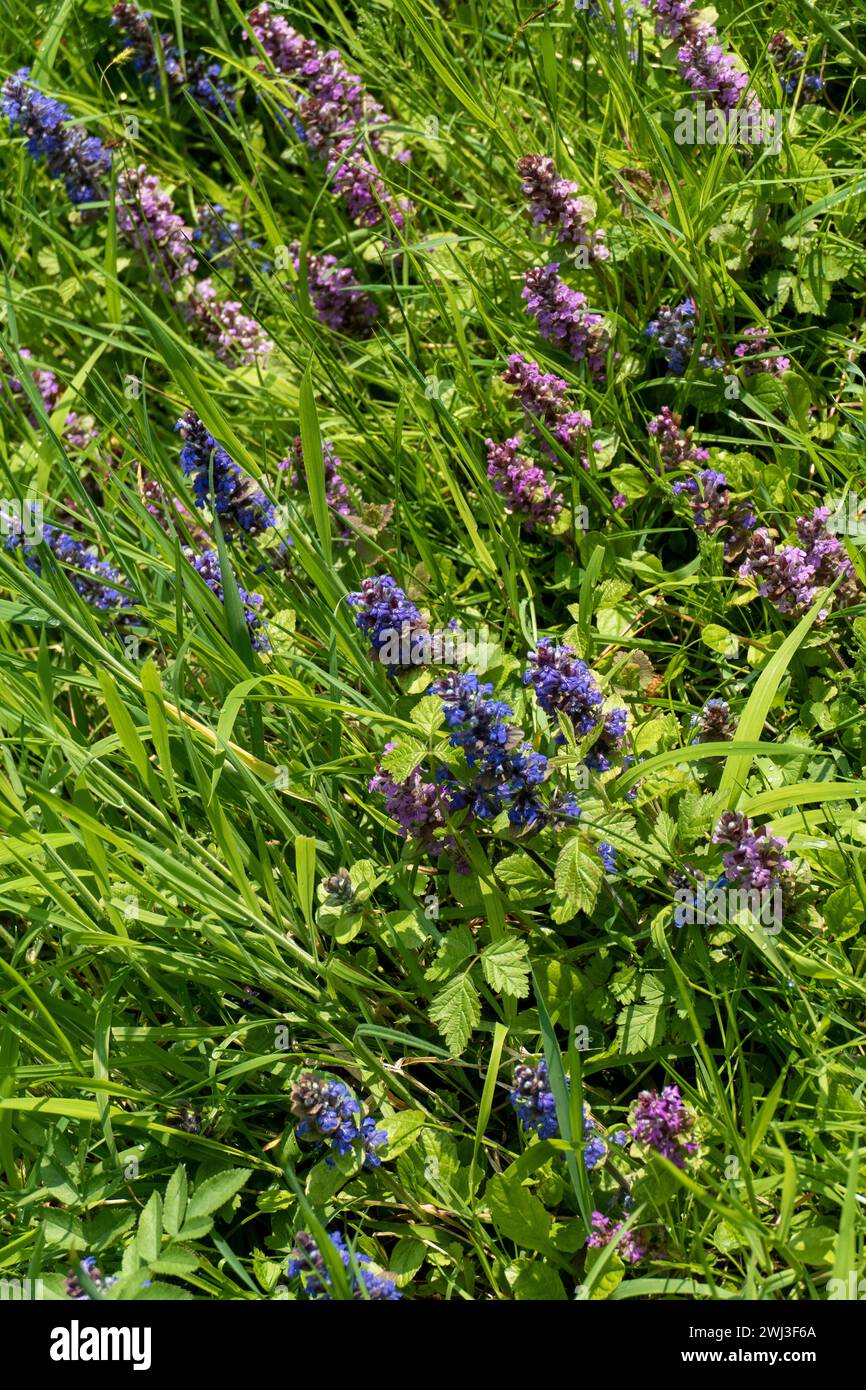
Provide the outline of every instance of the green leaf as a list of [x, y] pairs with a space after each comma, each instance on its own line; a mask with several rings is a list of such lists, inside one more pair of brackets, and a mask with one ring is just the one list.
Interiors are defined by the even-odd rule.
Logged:
[[529, 992], [529, 981], [530, 969], [527, 944], [523, 939], [512, 935], [501, 938], [485, 948], [481, 955], [482, 970], [489, 985], [499, 993], [519, 998], [525, 997]]
[[592, 848], [576, 833], [565, 843], [558, 857], [555, 872], [555, 887], [558, 901], [551, 914], [556, 923], [566, 923], [580, 911], [590, 913], [594, 907], [603, 876], [601, 860]]
[[435, 960], [425, 972], [425, 978], [435, 981], [446, 979], [455, 972], [466, 959], [475, 954], [475, 942], [469, 927], [459, 926], [449, 931], [440, 943]]
[[428, 739], [441, 728], [444, 723], [441, 700], [435, 696], [425, 696], [414, 706], [410, 715], [410, 722], [415, 727]]
[[217, 1211], [243, 1188], [251, 1175], [252, 1169], [230, 1169], [213, 1175], [197, 1186], [189, 1200], [187, 1216], [188, 1222], [192, 1223]]
[[136, 1238], [138, 1253], [143, 1263], [150, 1264], [157, 1259], [160, 1251], [162, 1232], [162, 1202], [159, 1192], [154, 1191], [140, 1215]]
[[522, 1247], [535, 1250], [546, 1250], [550, 1244], [551, 1219], [542, 1203], [519, 1182], [497, 1173], [489, 1181], [485, 1190], [485, 1196], [493, 1222], [500, 1234]]
[[453, 1056], [459, 1056], [465, 1048], [471, 1034], [480, 1019], [480, 1004], [478, 994], [468, 972], [452, 980], [435, 998], [430, 1008], [430, 1017], [445, 1039], [447, 1045]]
[[381, 765], [391, 775], [395, 782], [402, 783], [407, 779], [424, 758], [427, 752], [426, 746], [414, 739], [407, 737], [397, 741], [394, 748], [381, 758]]
[[168, 1234], [174, 1236], [182, 1227], [186, 1211], [187, 1203], [188, 1186], [186, 1170], [183, 1164], [179, 1164], [168, 1183], [164, 1200], [163, 1223]]

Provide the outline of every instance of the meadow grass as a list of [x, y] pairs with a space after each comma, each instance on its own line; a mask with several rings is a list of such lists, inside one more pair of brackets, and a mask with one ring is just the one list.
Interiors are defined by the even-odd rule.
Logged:
[[[362, 1255], [408, 1299], [855, 1298], [863, 1270], [864, 732], [863, 398], [866, 12], [856, 3], [720, 4], [715, 24], [776, 123], [761, 146], [678, 144], [677, 113], [694, 109], [671, 42], [643, 6], [402, 1], [274, 7], [321, 49], [336, 48], [387, 113], [386, 142], [412, 152], [404, 164], [373, 148], [362, 123], [354, 153], [379, 161], [388, 198], [409, 203], [404, 222], [380, 205], [368, 226], [351, 221], [326, 164], [296, 133], [305, 118], [233, 0], [154, 5], [153, 27], [187, 56], [204, 50], [236, 97], [235, 110], [200, 105], [185, 88], [137, 72], [102, 0], [3, 6], [5, 72], [22, 68], [113, 156], [105, 195], [79, 208], [2, 121], [2, 515], [31, 506], [111, 565], [118, 601], [95, 608], [80, 569], [5, 527], [0, 560], [0, 968], [4, 981], [0, 1082], [0, 1277], [42, 1279], [49, 1297], [66, 1298], [72, 1269], [91, 1298], [296, 1299], [317, 1289], [286, 1270], [301, 1231], [323, 1247], [332, 1297], [382, 1296], [360, 1276]], [[451, 741], [429, 667], [393, 670], [375, 659], [348, 596], [386, 572], [436, 629], [486, 635], [482, 675], [547, 764], [547, 784], [575, 797], [581, 816], [509, 820], [507, 796], [486, 816], [452, 803], [431, 844], [404, 838], [372, 781], [384, 755], [395, 786], [473, 784], [473, 764]], [[836, 532], [855, 579], [826, 598], [827, 572], [805, 603], [780, 611], [673, 488], [646, 423], [674, 409], [758, 523], [796, 545], [795, 520], [826, 504], [854, 522]], [[677, 925], [677, 891], [723, 873], [714, 829], [730, 810], [788, 842], [781, 924], [745, 912]], [[629, 724], [606, 771], [591, 767], [593, 739], [538, 703], [522, 672], [543, 637], [570, 645]], [[195, 241], [192, 272], [175, 276], [124, 237], [117, 179], [144, 163], [191, 228], [216, 204], [228, 231], [220, 254]], [[607, 373], [594, 373], [540, 334], [521, 297], [526, 270], [552, 262], [608, 326]], [[173, 426], [191, 409], [274, 510], [275, 524], [249, 535], [195, 491]], [[577, 183], [610, 254], [583, 266], [529, 217], [515, 160], [536, 152]], [[344, 1083], [387, 1138], [367, 1166], [358, 1140], [341, 1157], [298, 1130], [298, 1078], [309, 1073]], [[532, 430], [501, 374], [515, 353], [568, 383], [573, 407], [593, 417], [587, 464], [547, 424]], [[534, 526], [492, 486], [484, 442], [518, 435], [561, 496], [555, 524]], [[205, 276], [268, 335], [274, 350], [248, 362], [214, 350], [184, 308]], [[335, 332], [318, 318], [308, 254], [336, 256], [379, 309], [368, 337]], [[688, 1117], [665, 1157], [633, 1134], [638, 1093], [676, 1086]], [[523, 1128], [510, 1098], [515, 1066], [544, 1060], [555, 1105], [554, 1133]], [[686, 370], [673, 374], [646, 326], [690, 296], [699, 319]], [[752, 370], [735, 348], [762, 327], [788, 370]], [[788, 92], [766, 46], [784, 30], [806, 55]], [[729, 729], [697, 743], [694, 721], [712, 698], [729, 705]], [[190, 560], [207, 548], [217, 554], [224, 593], [209, 588]], [[337, 454], [350, 501], [332, 508], [326, 443]], [[243, 595], [259, 594], [268, 647], [258, 645]], [[346, 1272], [324, 1232], [342, 1232], [355, 1255]], [[60, 391], [47, 409], [35, 371], [52, 371]], [[615, 1237], [587, 1247], [595, 1211]], [[300, 438], [304, 473], [277, 467]], [[821, 73], [821, 91], [807, 101], [801, 74]], [[68, 412], [88, 421], [83, 445], [74, 440]]]

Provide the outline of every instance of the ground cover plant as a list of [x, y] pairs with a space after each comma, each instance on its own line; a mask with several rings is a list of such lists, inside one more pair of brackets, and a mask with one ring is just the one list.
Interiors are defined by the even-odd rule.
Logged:
[[866, 14], [858, 4], [555, 3], [368, 0], [362, 5], [110, 4], [59, 0], [3, 8], [0, 370], [0, 925], [4, 1023], [0, 1053], [0, 1277], [35, 1281], [49, 1299], [857, 1299], [863, 1271], [863, 1089], [866, 609], [863, 394]]

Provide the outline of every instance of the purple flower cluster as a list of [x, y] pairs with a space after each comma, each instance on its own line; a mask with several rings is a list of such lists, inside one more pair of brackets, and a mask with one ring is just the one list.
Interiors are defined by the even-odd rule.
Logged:
[[[378, 766], [375, 774], [368, 784], [368, 790], [383, 795], [387, 814], [399, 824], [403, 838], [412, 842], [421, 851], [437, 858], [445, 849], [453, 848], [453, 837], [437, 838], [434, 832], [445, 825], [449, 808], [443, 785], [425, 780], [422, 770], [415, 768], [403, 782], [399, 783], [382, 766]], [[397, 745], [389, 741], [383, 750], [386, 755]]]
[[26, 138], [26, 152], [35, 160], [44, 159], [50, 178], [64, 178], [69, 199], [75, 204], [90, 203], [105, 199], [111, 168], [111, 156], [96, 136], [88, 135], [80, 124], [72, 123], [70, 110], [64, 103], [45, 95], [29, 80], [30, 68], [24, 67], [4, 81], [1, 112], [9, 121], [11, 131], [19, 130]]
[[[82, 1258], [80, 1262], [88, 1279], [100, 1293], [118, 1282], [117, 1276], [104, 1276], [98, 1265], [95, 1256], [89, 1255]], [[86, 1292], [80, 1282], [78, 1274], [71, 1269], [65, 1280], [65, 1290], [67, 1297], [80, 1301], [90, 1301], [91, 1295]]]
[[[333, 444], [326, 440], [322, 440], [322, 451], [326, 500], [328, 506], [339, 515], [348, 516], [352, 514], [352, 508], [349, 492], [340, 474], [341, 460], [336, 454]], [[278, 465], [279, 469], [288, 472], [292, 486], [297, 487], [305, 472], [301, 436], [296, 436], [292, 441], [290, 452]]]
[[[810, 607], [818, 591], [833, 584], [841, 574], [842, 578], [834, 596], [837, 605], [844, 607], [856, 602], [861, 592], [858, 578], [842, 542], [826, 530], [830, 507], [813, 509], [811, 517], [799, 517], [796, 523], [799, 544], [777, 548], [767, 528], [758, 528], [751, 537], [744, 562], [739, 569], [740, 576], [753, 578], [758, 582], [760, 595], [768, 599], [781, 614], [799, 616]], [[830, 609], [822, 609], [819, 615], [819, 622], [826, 617]]]
[[735, 356], [744, 360], [744, 375], [748, 377], [760, 373], [770, 373], [779, 377], [791, 367], [790, 359], [780, 353], [775, 347], [766, 356], [769, 337], [769, 328], [752, 327], [745, 330], [743, 340], [735, 347]]
[[646, 1246], [642, 1245], [633, 1230], [626, 1230], [624, 1222], [617, 1222], [598, 1211], [594, 1211], [591, 1216], [592, 1230], [586, 1241], [587, 1247], [599, 1249], [607, 1247], [621, 1236], [616, 1247], [616, 1252], [624, 1262], [636, 1264], [645, 1258], [647, 1251]]
[[220, 112], [225, 108], [233, 112], [236, 107], [230, 89], [220, 80], [221, 66], [200, 53], [194, 56], [185, 55], [183, 60], [170, 35], [157, 33], [151, 27], [151, 15], [128, 3], [115, 3], [111, 22], [124, 37], [127, 49], [133, 51], [133, 69], [159, 89], [164, 71], [169, 90], [173, 92], [187, 91], [200, 106]]
[[[34, 385], [40, 394], [46, 415], [50, 415], [56, 407], [61, 393], [60, 385], [54, 373], [47, 369], [27, 366]], [[10, 404], [19, 406], [25, 413], [31, 425], [35, 428], [38, 422], [22, 383], [18, 377], [5, 375], [5, 371], [0, 371], [0, 402], [7, 400], [7, 391], [12, 397]], [[29, 364], [32, 359], [32, 351], [26, 347], [20, 347], [18, 355]], [[3, 368], [9, 366], [4, 358]]]
[[[287, 1266], [287, 1277], [300, 1279], [306, 1296], [315, 1300], [332, 1300], [332, 1286], [326, 1263], [313, 1237], [302, 1231], [295, 1236], [296, 1243]], [[403, 1298], [393, 1280], [384, 1274], [377, 1274], [368, 1267], [371, 1262], [366, 1255], [354, 1252], [354, 1269], [349, 1277], [353, 1300], [382, 1300], [395, 1301]], [[345, 1269], [349, 1271], [352, 1260], [344, 1238], [339, 1232], [329, 1232], [329, 1237]]]
[[496, 493], [505, 498], [506, 512], [521, 518], [528, 531], [538, 526], [552, 526], [562, 511], [563, 498], [548, 481], [544, 471], [528, 457], [520, 453], [521, 441], [519, 436], [514, 436], [499, 444], [488, 438], [486, 442], [487, 456], [487, 475]]
[[[263, 602], [263, 596], [257, 593], [249, 594], [238, 584], [238, 592], [243, 607], [245, 620], [250, 632], [253, 650], [264, 652], [270, 650], [270, 643], [267, 632], [267, 626], [260, 613]], [[192, 566], [221, 604], [225, 602], [225, 596], [218, 553], [215, 549], [208, 549], [198, 556], [189, 551], [185, 553]]]
[[549, 715], [563, 714], [573, 725], [577, 736], [582, 738], [599, 729], [599, 735], [586, 759], [588, 766], [602, 773], [611, 769], [611, 756], [621, 750], [627, 726], [627, 711], [619, 706], [602, 715], [603, 696], [594, 675], [586, 663], [575, 656], [573, 647], [556, 645], [547, 639], [541, 639], [534, 651], [528, 654], [529, 666], [523, 676], [523, 684], [532, 686], [539, 705]]
[[[693, 13], [694, 0], [642, 0], [652, 10], [656, 20], [656, 32], [666, 37], [684, 40], [677, 54], [681, 77], [690, 85], [694, 99], [709, 98], [713, 106], [731, 112], [739, 107], [750, 80], [748, 74], [740, 69], [734, 56], [726, 53], [718, 43], [716, 28], [701, 18], [701, 12]], [[746, 106], [749, 113], [758, 111], [758, 103], [753, 97]]]
[[275, 515], [273, 506], [252, 478], [245, 474], [218, 443], [193, 411], [187, 410], [174, 427], [183, 440], [180, 460], [185, 476], [191, 478], [196, 502], [201, 507], [211, 506], [223, 522], [248, 534], [259, 533], [274, 525]]
[[770, 834], [766, 826], [755, 830], [749, 818], [740, 812], [726, 811], [721, 815], [712, 837], [713, 843], [730, 847], [723, 857], [726, 879], [746, 891], [771, 892], [778, 887], [782, 887], [785, 879], [792, 869], [792, 861], [784, 854], [788, 841]]
[[741, 553], [757, 521], [753, 509], [749, 503], [732, 504], [726, 475], [713, 469], [705, 469], [695, 476], [674, 483], [673, 492], [687, 497], [691, 507], [695, 524], [709, 535], [724, 532], [724, 551], [727, 558], [732, 559]]
[[[657, 348], [666, 358], [669, 370], [676, 375], [683, 375], [691, 360], [695, 344], [697, 327], [697, 313], [695, 304], [690, 296], [676, 306], [663, 305], [658, 311], [657, 317], [649, 322], [645, 330], [646, 336], [653, 340]], [[703, 367], [721, 367], [721, 360], [710, 352], [706, 344], [702, 344], [696, 365]]]
[[824, 83], [819, 73], [805, 73], [806, 54], [793, 43], [783, 31], [779, 31], [771, 38], [767, 49], [783, 89], [787, 95], [793, 95], [800, 89], [800, 100], [805, 101], [815, 100], [824, 88]]
[[525, 271], [522, 297], [526, 304], [525, 313], [536, 320], [542, 337], [567, 351], [574, 361], [586, 361], [592, 376], [601, 383], [605, 382], [610, 338], [603, 316], [586, 310], [586, 295], [566, 285], [559, 275], [559, 262]]
[[694, 446], [692, 442], [694, 430], [691, 426], [685, 432], [681, 428], [681, 417], [666, 406], [647, 424], [648, 433], [656, 440], [664, 471], [688, 466], [708, 461], [709, 455], [708, 450]]
[[[570, 388], [564, 380], [551, 373], [543, 373], [538, 364], [518, 354], [511, 354], [501, 379], [512, 388], [527, 418], [540, 438], [537, 422], [543, 424], [565, 450], [575, 454], [583, 449], [592, 427], [592, 419], [588, 412], [568, 409], [565, 398]], [[589, 466], [584, 451], [580, 455], [584, 468]], [[541, 448], [553, 453], [545, 441], [541, 439]]]
[[691, 743], [715, 742], [728, 741], [733, 738], [737, 726], [731, 715], [728, 703], [721, 698], [712, 698], [706, 702], [700, 714], [692, 716], [691, 723], [695, 735], [692, 739]]
[[632, 1118], [631, 1137], [638, 1143], [644, 1145], [670, 1161], [678, 1168], [684, 1168], [686, 1159], [698, 1152], [699, 1144], [687, 1137], [694, 1125], [694, 1117], [687, 1111], [677, 1086], [670, 1085], [663, 1088], [660, 1094], [655, 1090], [640, 1091]]
[[256, 321], [243, 313], [243, 306], [236, 300], [219, 301], [213, 281], [209, 278], [198, 283], [189, 297], [185, 310], [187, 319], [197, 327], [205, 342], [212, 348], [219, 359], [233, 365], [258, 365], [265, 370], [274, 345]]
[[[308, 291], [316, 319], [333, 331], [349, 337], [362, 338], [369, 336], [378, 315], [378, 306], [368, 293], [362, 290], [351, 268], [339, 265], [336, 256], [309, 254], [305, 260]], [[300, 269], [300, 247], [295, 242], [290, 249], [295, 272]]]
[[[382, 134], [389, 121], [380, 104], [369, 98], [359, 77], [347, 71], [338, 49], [323, 51], [313, 41], [302, 36], [280, 16], [274, 16], [268, 3], [258, 6], [249, 16], [251, 34], [266, 54], [274, 69], [288, 80], [285, 85], [293, 107], [295, 127], [313, 155], [325, 159], [334, 192], [345, 200], [350, 219], [361, 225], [374, 228], [384, 220], [397, 229], [404, 226], [409, 203], [392, 197], [373, 161], [360, 150], [364, 147], [376, 156], [384, 153]], [[404, 163], [409, 154], [399, 150], [394, 157]]]
[[391, 575], [385, 575], [363, 578], [360, 590], [349, 594], [346, 601], [356, 610], [356, 625], [369, 640], [374, 659], [382, 659], [385, 649], [392, 651], [396, 645], [408, 644], [411, 657], [413, 640], [426, 640], [429, 627], [428, 622]]
[[381, 1159], [377, 1151], [387, 1143], [387, 1132], [376, 1129], [376, 1120], [369, 1115], [358, 1121], [361, 1106], [343, 1082], [316, 1076], [312, 1073], [304, 1073], [296, 1081], [291, 1092], [291, 1110], [297, 1120], [296, 1133], [299, 1138], [311, 1137], [321, 1142], [327, 1142], [336, 1155], [341, 1157], [352, 1153], [357, 1144], [361, 1145], [364, 1153], [363, 1166], [371, 1170], [381, 1165]]
[[136, 250], [141, 251], [156, 268], [163, 287], [191, 273], [196, 268], [196, 257], [192, 249], [193, 233], [175, 211], [172, 198], [160, 185], [158, 179], [143, 165], [122, 171], [117, 181], [116, 212], [118, 229]]
[[527, 155], [517, 159], [517, 170], [522, 179], [521, 190], [529, 203], [533, 225], [556, 229], [559, 243], [584, 248], [589, 261], [603, 261], [609, 259], [609, 252], [604, 242], [605, 234], [604, 230], [589, 231], [586, 206], [577, 196], [578, 184], [559, 176], [553, 160], [549, 156]]
[[[122, 574], [107, 562], [99, 559], [95, 549], [86, 545], [80, 538], [45, 523], [41, 531], [41, 539], [61, 566], [75, 591], [86, 603], [100, 611], [116, 608], [124, 602], [124, 595], [117, 586], [125, 583]], [[37, 575], [42, 574], [42, 563], [37, 550], [31, 543], [25, 527], [15, 520], [7, 518], [4, 524], [8, 530], [4, 546], [7, 551], [20, 550], [26, 566]]]

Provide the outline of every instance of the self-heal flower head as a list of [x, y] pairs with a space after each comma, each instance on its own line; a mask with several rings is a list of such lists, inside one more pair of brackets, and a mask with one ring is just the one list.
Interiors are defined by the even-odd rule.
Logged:
[[[238, 593], [243, 607], [245, 621], [250, 631], [251, 642], [254, 650], [265, 652], [270, 650], [270, 643], [265, 622], [260, 611], [263, 604], [263, 595], [256, 593], [249, 594], [238, 584]], [[185, 555], [197, 573], [222, 605], [225, 600], [225, 595], [218, 552], [213, 548], [197, 555], [185, 550]]]
[[[28, 365], [28, 370], [33, 383], [40, 396], [46, 414], [50, 415], [57, 406], [61, 393], [61, 388], [56, 376], [51, 370], [31, 366], [32, 352], [28, 347], [19, 347], [18, 354]], [[18, 376], [7, 375], [9, 368], [8, 363], [4, 357], [0, 362], [0, 405], [9, 403], [23, 410], [31, 425], [36, 428], [38, 421], [22, 382]]]
[[786, 855], [787, 841], [770, 833], [767, 827], [754, 828], [749, 818], [740, 812], [728, 811], [722, 814], [712, 837], [713, 843], [730, 847], [723, 857], [726, 880], [749, 892], [753, 891], [772, 893], [775, 889], [784, 887], [784, 881], [793, 868], [792, 862]]
[[589, 1248], [601, 1249], [617, 1241], [616, 1252], [624, 1262], [631, 1264], [637, 1264], [645, 1258], [646, 1250], [632, 1230], [627, 1230], [623, 1222], [617, 1222], [598, 1211], [594, 1211], [591, 1216], [591, 1232], [587, 1238], [586, 1243]]
[[680, 415], [666, 406], [648, 422], [647, 431], [656, 440], [664, 471], [707, 461], [709, 457], [708, 450], [693, 445], [693, 428], [682, 431]]
[[[308, 254], [306, 260], [307, 289], [316, 318], [328, 328], [349, 337], [362, 338], [369, 336], [378, 315], [378, 305], [360, 286], [351, 268], [339, 264], [336, 257], [330, 254], [322, 255]], [[300, 268], [300, 246], [295, 242], [289, 249], [296, 274]]]
[[380, 1166], [381, 1159], [377, 1152], [387, 1141], [387, 1132], [376, 1129], [376, 1121], [369, 1115], [359, 1122], [360, 1104], [343, 1082], [317, 1076], [312, 1073], [304, 1073], [296, 1081], [291, 1092], [291, 1110], [297, 1120], [296, 1133], [299, 1138], [309, 1137], [328, 1144], [334, 1154], [341, 1157], [351, 1154], [356, 1145], [360, 1145], [364, 1153], [363, 1166], [371, 1169]]
[[567, 352], [577, 362], [585, 361], [593, 377], [600, 382], [605, 381], [610, 338], [603, 316], [586, 310], [586, 295], [567, 286], [558, 273], [560, 263], [555, 262], [525, 272], [522, 295], [527, 315], [535, 319], [541, 336]]
[[529, 532], [539, 526], [553, 526], [562, 511], [563, 498], [548, 481], [544, 470], [521, 452], [520, 436], [514, 436], [500, 443], [487, 438], [487, 475], [496, 493], [503, 497], [507, 514], [519, 517]]
[[586, 205], [577, 197], [578, 184], [560, 177], [552, 158], [540, 155], [527, 155], [517, 159], [517, 170], [522, 179], [521, 190], [529, 203], [533, 225], [555, 229], [560, 243], [585, 248], [587, 259], [601, 261], [609, 259], [609, 251], [604, 243], [605, 235], [603, 230], [589, 231]]
[[[347, 601], [355, 610], [356, 626], [369, 640], [373, 657], [388, 665], [410, 665], [419, 644], [429, 639], [429, 623], [392, 576], [386, 574], [362, 579], [360, 590], [347, 596]], [[402, 659], [404, 652], [408, 658], [405, 663]]]
[[208, 278], [197, 283], [191, 292], [185, 307], [185, 316], [220, 360], [232, 366], [258, 365], [263, 371], [266, 367], [274, 345], [257, 321], [245, 314], [241, 303], [233, 300], [220, 301], [212, 280]]
[[[402, 1295], [391, 1278], [385, 1274], [377, 1274], [370, 1266], [370, 1257], [357, 1251], [351, 1256], [345, 1240], [340, 1232], [329, 1232], [329, 1239], [348, 1275], [353, 1300], [397, 1301]], [[314, 1238], [304, 1231], [297, 1233], [287, 1268], [287, 1276], [291, 1279], [299, 1279], [306, 1297], [317, 1300], [332, 1300], [333, 1286], [326, 1262]]]
[[[105, 1276], [99, 1267], [95, 1256], [89, 1255], [82, 1258], [80, 1262], [86, 1276], [99, 1292], [109, 1288], [118, 1282], [117, 1276]], [[80, 1301], [91, 1301], [91, 1295], [87, 1293], [82, 1285], [77, 1271], [71, 1270], [65, 1280], [65, 1291], [67, 1297]]]
[[169, 91], [180, 93], [186, 91], [201, 107], [218, 112], [235, 110], [235, 103], [230, 88], [221, 80], [221, 66], [200, 53], [195, 55], [185, 54], [183, 60], [170, 34], [161, 34], [153, 29], [150, 14], [129, 3], [115, 3], [112, 13], [112, 24], [124, 38], [127, 48], [133, 54], [132, 63], [135, 71], [158, 89], [164, 72]]
[[201, 507], [211, 506], [224, 523], [247, 534], [259, 533], [274, 525], [275, 515], [273, 507], [255, 481], [241, 470], [209, 432], [193, 411], [187, 410], [175, 426], [183, 441], [180, 459], [184, 474], [191, 479], [196, 502]]
[[118, 178], [115, 202], [118, 229], [134, 248], [142, 252], [157, 270], [160, 282], [164, 287], [193, 271], [197, 263], [192, 247], [193, 233], [175, 211], [172, 198], [160, 185], [158, 179], [143, 165], [122, 171]]
[[748, 377], [761, 373], [767, 373], [780, 376], [791, 367], [790, 359], [782, 354], [775, 347], [767, 351], [769, 339], [769, 328], [752, 327], [745, 330], [743, 339], [735, 348], [735, 356], [744, 360], [743, 365], [744, 375]]
[[[796, 524], [800, 546], [791, 545], [778, 548], [766, 528], [760, 528], [753, 533], [739, 575], [757, 580], [759, 593], [774, 605], [781, 614], [799, 616], [810, 607], [820, 589], [827, 587], [841, 579], [833, 599], [842, 608], [857, 601], [861, 593], [859, 581], [842, 542], [825, 528], [831, 509], [816, 508], [809, 517], [799, 517]], [[829, 610], [825, 608], [818, 614], [818, 621], [823, 621]]]
[[749, 503], [732, 503], [725, 474], [707, 468], [695, 476], [673, 484], [674, 493], [688, 498], [695, 524], [709, 535], [720, 535], [723, 540], [725, 557], [732, 560], [741, 554], [756, 523], [754, 511]]
[[[327, 505], [339, 515], [347, 516], [353, 513], [348, 489], [340, 474], [341, 461], [330, 441], [322, 440], [322, 457]], [[300, 436], [296, 436], [292, 442], [290, 453], [279, 462], [279, 470], [288, 472], [292, 485], [296, 487], [305, 474], [302, 441]]]
[[44, 94], [29, 78], [30, 69], [24, 66], [3, 83], [2, 113], [9, 121], [12, 132], [18, 131], [26, 137], [26, 151], [36, 161], [44, 160], [50, 178], [64, 178], [69, 199], [75, 204], [96, 202], [105, 199], [111, 171], [111, 156], [96, 136], [88, 135], [83, 126], [73, 122], [69, 108], [63, 103]]
[[[420, 851], [435, 857], [452, 848], [453, 842], [450, 837], [437, 837], [435, 833], [446, 824], [449, 807], [443, 783], [427, 780], [421, 769], [417, 767], [400, 783], [380, 764], [368, 785], [368, 791], [384, 795], [386, 813], [399, 824], [403, 838]], [[397, 746], [391, 741], [384, 746], [385, 756]]]
[[694, 1126], [694, 1117], [688, 1112], [676, 1085], [670, 1085], [663, 1088], [660, 1094], [655, 1090], [640, 1091], [632, 1117], [631, 1137], [636, 1142], [654, 1151], [682, 1170], [687, 1159], [698, 1152], [699, 1144], [687, 1137]]
[[[697, 331], [697, 310], [692, 297], [688, 297], [675, 307], [665, 304], [658, 310], [656, 318], [649, 322], [645, 332], [666, 359], [670, 371], [676, 375], [682, 376], [691, 362]], [[709, 351], [706, 344], [703, 344], [697, 358], [697, 365], [701, 367], [720, 367], [721, 360]]]
[[[552, 455], [553, 451], [541, 435], [537, 427], [539, 421], [555, 437], [565, 450], [576, 455], [579, 449], [583, 450], [592, 428], [592, 419], [588, 412], [568, 409], [566, 398], [569, 385], [555, 374], [542, 372], [538, 364], [518, 354], [511, 354], [502, 380], [512, 387], [526, 417], [540, 441], [543, 450]], [[579, 454], [583, 467], [590, 467], [584, 451]]]
[[706, 702], [700, 714], [692, 716], [691, 722], [694, 733], [691, 743], [728, 741], [733, 738], [736, 728], [736, 722], [732, 717], [728, 703], [721, 698], [712, 698]]

